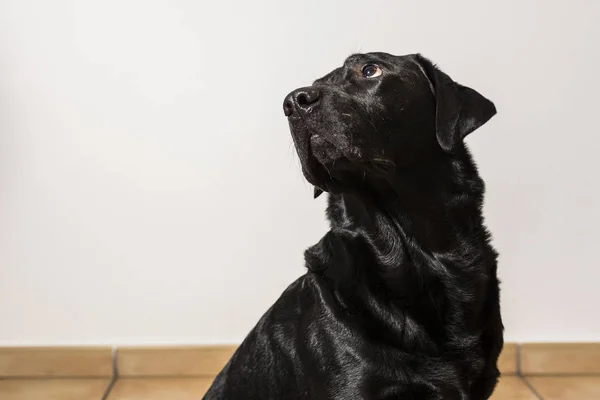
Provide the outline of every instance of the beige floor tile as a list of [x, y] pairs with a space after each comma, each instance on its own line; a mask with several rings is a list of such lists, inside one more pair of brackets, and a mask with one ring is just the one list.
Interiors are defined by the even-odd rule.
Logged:
[[600, 374], [600, 343], [529, 343], [521, 345], [521, 370], [524, 375], [581, 375]]
[[596, 400], [600, 399], [600, 376], [592, 377], [527, 377], [527, 379], [544, 400]]
[[113, 362], [112, 347], [14, 347], [0, 347], [0, 376], [10, 378], [16, 377], [25, 378], [55, 378], [62, 377], [66, 378], [83, 377], [89, 378], [94, 377], [110, 378], [113, 374]]
[[490, 400], [537, 400], [537, 398], [527, 386], [519, 377], [513, 376], [507, 376], [500, 379], [495, 391]]
[[0, 399], [5, 400], [101, 400], [110, 383], [110, 379], [107, 378], [103, 379], [14, 379], [0, 380]]
[[208, 377], [217, 375], [229, 360], [236, 349], [236, 346], [185, 346], [183, 347], [127, 347], [119, 348], [117, 358], [119, 374], [124, 377], [141, 377], [160, 376], [164, 377], [175, 376], [182, 377], [187, 376]]
[[108, 397], [108, 400], [191, 400], [198, 400], [206, 393], [213, 379], [205, 378], [120, 378], [116, 383]]

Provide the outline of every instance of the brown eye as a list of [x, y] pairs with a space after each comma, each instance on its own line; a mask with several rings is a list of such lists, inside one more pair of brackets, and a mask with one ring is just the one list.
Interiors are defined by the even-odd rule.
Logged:
[[369, 64], [365, 66], [364, 66], [362, 70], [362, 73], [365, 78], [374, 78], [380, 76], [382, 73], [382, 69], [378, 66], [374, 64]]

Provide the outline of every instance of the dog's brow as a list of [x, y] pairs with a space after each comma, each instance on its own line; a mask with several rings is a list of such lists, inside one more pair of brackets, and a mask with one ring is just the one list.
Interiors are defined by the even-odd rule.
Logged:
[[314, 81], [313, 84], [314, 85], [326, 83], [330, 83], [340, 72], [343, 68], [344, 67], [338, 67], [338, 68], [334, 70], [328, 74]]
[[345, 66], [356, 63], [357, 62], [365, 56], [363, 55], [365, 54], [355, 53], [346, 58], [347, 59], [343, 62]]

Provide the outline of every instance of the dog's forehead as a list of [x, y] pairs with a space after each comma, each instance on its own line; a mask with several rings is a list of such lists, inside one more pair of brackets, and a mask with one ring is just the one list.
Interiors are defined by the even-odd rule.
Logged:
[[394, 62], [401, 57], [395, 56], [387, 53], [381, 52], [371, 52], [369, 53], [359, 53], [353, 54], [346, 58], [344, 62], [344, 66], [353, 66], [357, 64], [382, 61], [390, 63]]

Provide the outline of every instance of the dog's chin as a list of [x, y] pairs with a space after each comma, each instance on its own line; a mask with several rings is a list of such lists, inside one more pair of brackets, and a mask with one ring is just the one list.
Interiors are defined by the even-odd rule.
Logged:
[[303, 162], [303, 171], [307, 180], [318, 188], [331, 193], [343, 193], [351, 190], [360, 181], [364, 179], [365, 173], [362, 169], [362, 165], [352, 158], [353, 152], [347, 153], [343, 146], [339, 146], [326, 138], [318, 134], [314, 134], [310, 140], [309, 154], [302, 158], [306, 161], [306, 166]]
[[317, 134], [310, 136], [309, 145], [298, 151], [303, 174], [307, 181], [313, 185], [326, 191], [331, 192], [335, 185], [337, 174], [345, 159], [341, 151], [338, 150], [335, 145], [325, 139]]
[[308, 182], [317, 187], [329, 192], [334, 192], [344, 181], [348, 172], [354, 168], [352, 160], [354, 155], [359, 154], [357, 149], [352, 150], [349, 145], [343, 142], [338, 143], [329, 135], [312, 131], [304, 122], [299, 119], [290, 119], [290, 126], [292, 135], [301, 164], [303, 174]]
[[310, 139], [311, 146], [310, 147], [312, 155], [323, 167], [328, 168], [334, 168], [336, 161], [341, 160], [344, 156], [337, 146], [332, 143], [322, 136], [318, 134], [313, 134]]

